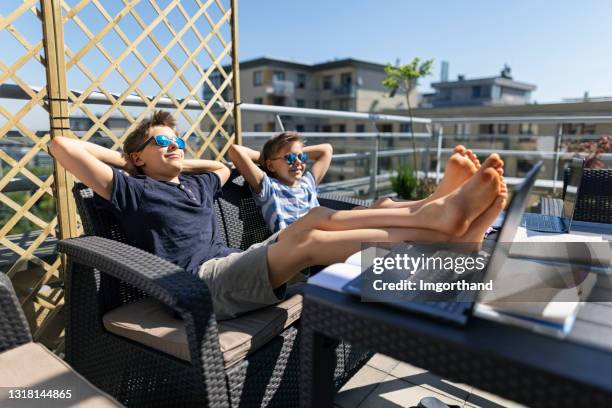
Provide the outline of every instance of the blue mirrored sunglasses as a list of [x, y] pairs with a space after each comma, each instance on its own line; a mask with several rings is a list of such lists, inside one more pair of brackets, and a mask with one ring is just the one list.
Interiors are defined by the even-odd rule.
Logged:
[[165, 135], [156, 135], [149, 138], [139, 146], [139, 147], [136, 151], [142, 150], [153, 139], [157, 145], [161, 147], [166, 147], [170, 145], [171, 140], [175, 142], [179, 149], [183, 150], [185, 147], [185, 142], [183, 139], [176, 137], [171, 138]]
[[285, 159], [288, 165], [293, 165], [293, 164], [298, 158], [302, 163], [306, 163], [308, 159], [308, 155], [305, 153], [301, 153], [297, 154], [293, 153], [289, 153], [281, 157], [274, 158], [273, 160], [281, 159]]

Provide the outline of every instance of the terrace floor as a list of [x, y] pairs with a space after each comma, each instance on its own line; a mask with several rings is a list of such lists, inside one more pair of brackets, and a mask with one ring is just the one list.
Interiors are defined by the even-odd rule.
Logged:
[[447, 404], [462, 407], [483, 407], [488, 408], [511, 407], [524, 407], [524, 406], [477, 389], [469, 385], [454, 383], [436, 376], [422, 369], [377, 353], [368, 362], [338, 393], [335, 400], [335, 408], [392, 408], [416, 406], [423, 397], [435, 397]]

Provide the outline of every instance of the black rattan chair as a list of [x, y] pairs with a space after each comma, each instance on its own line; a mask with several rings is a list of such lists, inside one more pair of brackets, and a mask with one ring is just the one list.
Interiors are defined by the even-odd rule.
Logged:
[[32, 337], [28, 328], [28, 324], [22, 309], [20, 306], [9, 279], [6, 275], [0, 272], [0, 353], [14, 348], [32, 341]]
[[[584, 171], [573, 219], [577, 221], [582, 221], [612, 224], [612, 169], [596, 169], [586, 168]], [[566, 168], [564, 174], [564, 185], [563, 196], [565, 196], [565, 190], [569, 180], [571, 172], [571, 168]]]
[[[85, 231], [89, 236], [63, 241], [58, 244], [58, 250], [68, 255], [66, 290], [68, 317], [66, 333], [66, 360], [89, 380], [128, 406], [270, 406], [287, 407], [299, 405], [300, 342], [299, 323], [291, 325], [262, 347], [226, 370], [219, 347], [218, 328], [208, 291], [204, 282], [166, 261], [126, 244], [123, 233], [111, 215], [95, 207], [92, 191], [81, 184], [76, 184], [74, 193]], [[191, 360], [187, 362], [106, 331], [102, 322], [103, 314], [120, 306], [145, 298], [152, 297], [162, 302], [184, 320]], [[270, 235], [243, 179], [234, 173], [232, 180], [225, 185], [223, 197], [216, 201], [216, 214], [227, 245], [244, 249]], [[341, 343], [336, 350], [335, 387], [339, 387], [366, 362], [371, 353]], [[349, 208], [355, 205], [332, 200], [323, 200], [326, 205], [338, 208]]]
[[19, 394], [20, 390], [56, 390], [56, 394], [62, 398], [66, 405], [78, 405], [85, 404], [98, 407], [121, 407], [117, 402], [77, 374], [73, 369], [42, 345], [33, 341], [29, 329], [28, 323], [9, 279], [5, 274], [0, 272], [0, 360], [2, 364], [0, 371], [0, 406], [4, 407], [15, 406], [24, 406], [28, 403], [11, 398], [11, 393]]

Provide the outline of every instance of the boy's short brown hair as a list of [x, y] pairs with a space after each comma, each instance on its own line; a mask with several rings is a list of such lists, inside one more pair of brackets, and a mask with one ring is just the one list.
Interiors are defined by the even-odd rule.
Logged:
[[151, 128], [158, 126], [166, 126], [172, 129], [176, 132], [176, 122], [173, 116], [168, 112], [159, 110], [154, 113], [150, 119], [145, 120], [138, 124], [138, 125], [126, 138], [123, 145], [123, 151], [127, 154], [129, 154], [137, 152], [142, 144], [148, 136], [148, 133]]
[[295, 142], [299, 142], [304, 146], [304, 141], [300, 134], [294, 131], [287, 131], [279, 134], [273, 137], [267, 141], [264, 145], [262, 149], [260, 162], [265, 171], [267, 171], [266, 161], [273, 158], [277, 155], [278, 151], [288, 144]]

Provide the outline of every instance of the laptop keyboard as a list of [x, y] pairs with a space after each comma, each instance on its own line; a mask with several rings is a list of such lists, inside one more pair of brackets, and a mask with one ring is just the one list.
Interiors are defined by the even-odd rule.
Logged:
[[538, 231], [543, 231], [560, 232], [564, 231], [563, 223], [559, 217], [548, 216], [544, 215], [536, 214], [528, 214], [524, 214], [523, 219], [521, 225], [527, 229]]

